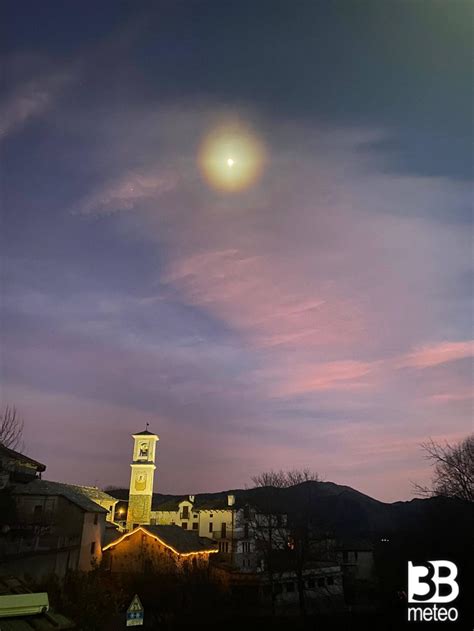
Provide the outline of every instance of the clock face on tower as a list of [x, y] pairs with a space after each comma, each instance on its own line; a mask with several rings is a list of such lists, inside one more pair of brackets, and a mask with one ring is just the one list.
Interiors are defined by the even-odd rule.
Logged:
[[140, 473], [136, 475], [135, 484], [135, 490], [138, 491], [143, 491], [146, 489], [147, 479], [147, 473]]

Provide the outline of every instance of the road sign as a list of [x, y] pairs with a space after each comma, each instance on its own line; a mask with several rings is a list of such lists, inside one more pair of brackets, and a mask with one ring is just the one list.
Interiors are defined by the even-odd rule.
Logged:
[[144, 622], [144, 609], [142, 604], [137, 594], [136, 594], [132, 600], [131, 604], [127, 610], [126, 617], [126, 627], [135, 626], [143, 626]]

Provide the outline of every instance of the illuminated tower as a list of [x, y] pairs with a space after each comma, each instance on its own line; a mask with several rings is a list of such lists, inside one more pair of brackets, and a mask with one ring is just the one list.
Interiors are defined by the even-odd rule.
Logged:
[[156, 468], [155, 463], [155, 454], [156, 444], [160, 437], [147, 430], [132, 435], [134, 441], [133, 460], [131, 466], [131, 474], [127, 520], [127, 530], [131, 530], [135, 525], [144, 524], [150, 524], [150, 516], [152, 501], [154, 472]]

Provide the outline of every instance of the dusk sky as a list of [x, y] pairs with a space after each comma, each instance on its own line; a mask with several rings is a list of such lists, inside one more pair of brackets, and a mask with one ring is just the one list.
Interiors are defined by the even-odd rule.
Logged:
[[[217, 491], [245, 486], [253, 475], [268, 469], [309, 467], [328, 479], [387, 501], [412, 498], [412, 481], [426, 482], [431, 471], [418, 444], [428, 439], [455, 442], [472, 431], [472, 123], [472, 5], [470, 1], [240, 1], [70, 2], [3, 2], [2, 60], [4, 85], [0, 102], [0, 143], [2, 156], [1, 295], [1, 402], [16, 406], [25, 422], [25, 452], [47, 465], [46, 479], [86, 484], [128, 486], [133, 432], [149, 427], [160, 436], [154, 491], [169, 493]], [[223, 131], [248, 143], [221, 166], [230, 182], [255, 159], [258, 163], [253, 179], [236, 190], [211, 182], [203, 169], [203, 146]]]

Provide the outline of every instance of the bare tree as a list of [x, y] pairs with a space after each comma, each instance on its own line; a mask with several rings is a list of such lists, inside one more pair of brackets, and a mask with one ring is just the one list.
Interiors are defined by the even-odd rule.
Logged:
[[276, 572], [273, 561], [275, 551], [287, 550], [290, 554], [296, 575], [301, 616], [306, 617], [306, 606], [304, 588], [304, 569], [310, 553], [311, 519], [312, 498], [310, 485], [305, 485], [299, 509], [293, 512], [290, 524], [287, 519], [287, 515], [277, 515], [275, 509], [275, 499], [272, 494], [278, 489], [288, 488], [310, 481], [321, 481], [319, 474], [306, 468], [301, 470], [295, 469], [287, 471], [280, 470], [264, 472], [251, 478], [255, 487], [266, 487], [271, 494], [266, 496], [267, 502], [260, 505], [253, 518], [252, 525], [254, 536], [262, 552], [266, 570], [272, 592], [272, 612], [275, 612], [275, 599], [273, 585], [276, 578]]
[[306, 468], [300, 470], [296, 469], [285, 471], [281, 470], [264, 472], [252, 477], [251, 479], [255, 487], [264, 487], [287, 488], [308, 481], [321, 481], [319, 474]]
[[23, 447], [23, 433], [24, 423], [22, 419], [18, 416], [16, 408], [7, 405], [0, 417], [0, 444], [8, 448], [21, 451]]
[[424, 486], [414, 483], [414, 489], [417, 494], [424, 497], [437, 496], [453, 497], [473, 502], [474, 498], [474, 433], [454, 445], [447, 443], [441, 445], [432, 439], [420, 445], [424, 451], [426, 459], [434, 464], [434, 472], [430, 486]]

